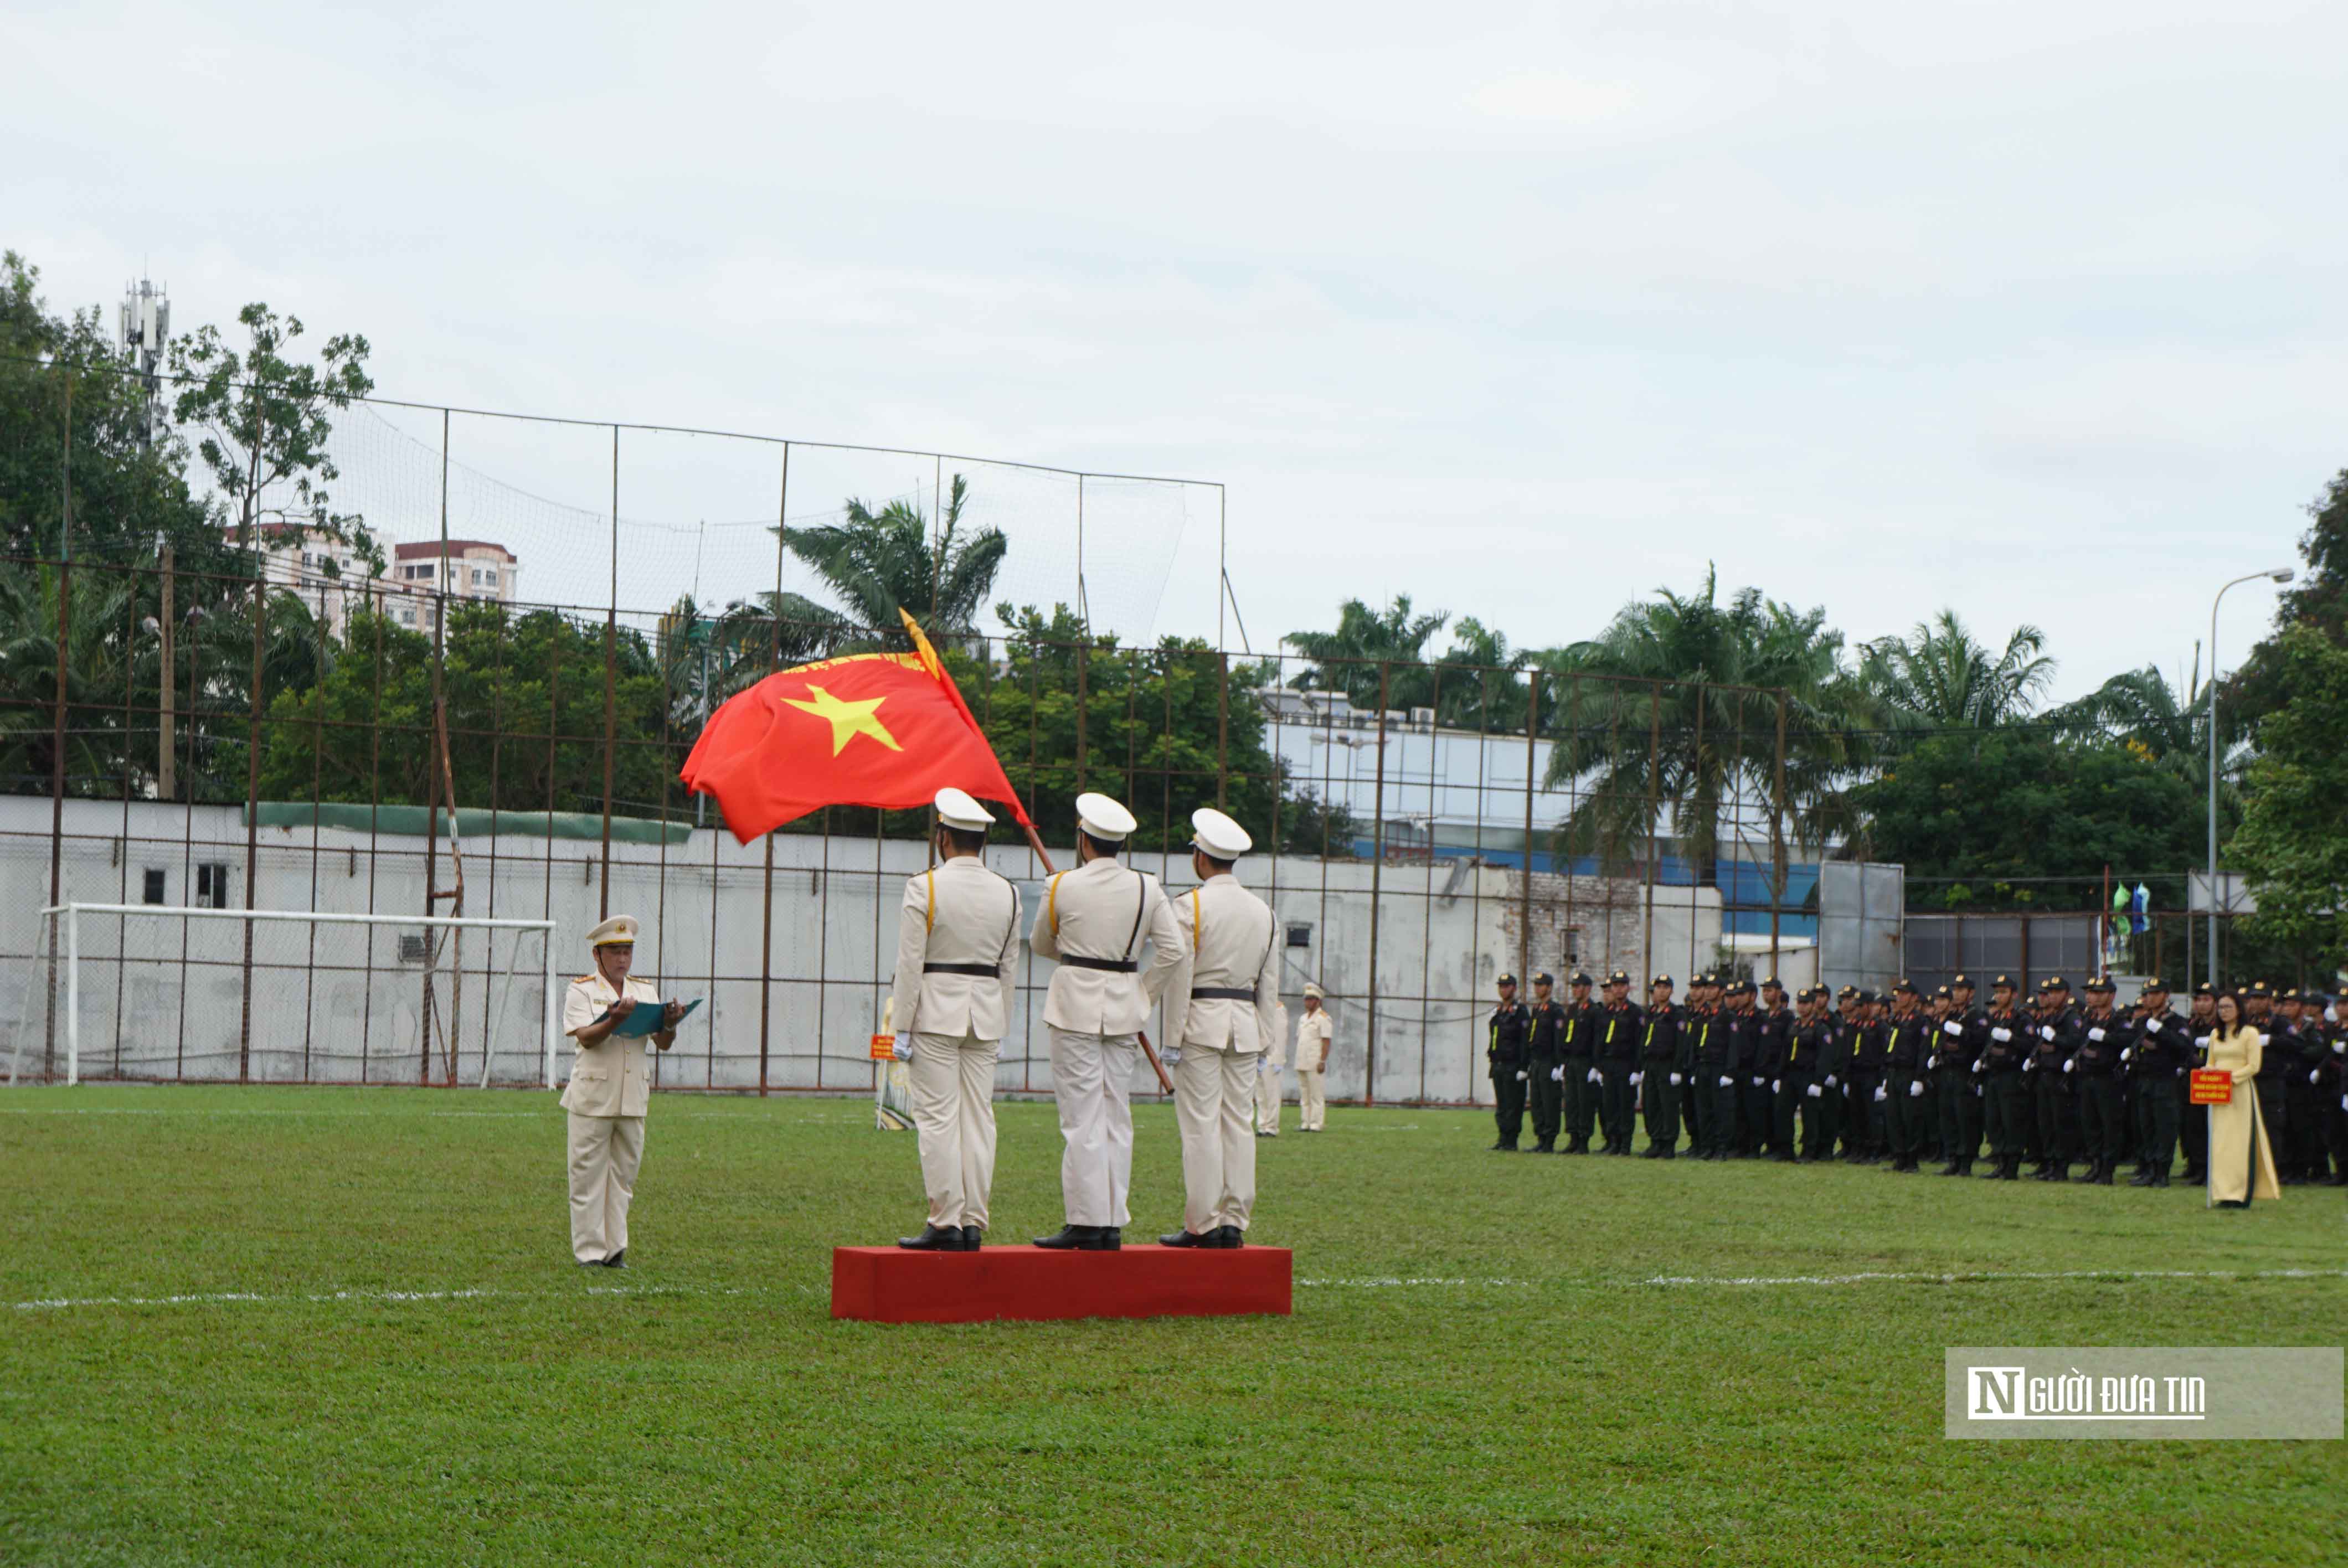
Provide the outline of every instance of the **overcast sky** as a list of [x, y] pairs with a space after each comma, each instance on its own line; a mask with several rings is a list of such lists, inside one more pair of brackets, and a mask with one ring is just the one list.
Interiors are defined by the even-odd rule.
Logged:
[[[1901, 630], [1946, 603], [1990, 637], [2028, 620], [2047, 630], [2067, 695], [2148, 660], [2175, 675], [2206, 630], [2216, 581], [2293, 559], [2306, 502], [2348, 457], [2339, 406], [2348, 246], [2348, 8], [2313, 5], [2097, 4], [1205, 6], [1130, 22], [1071, 6], [576, 6], [502, 21], [497, 6], [15, 4], [4, 28], [17, 65], [0, 100], [0, 239], [43, 267], [51, 304], [112, 303], [143, 264], [169, 284], [181, 328], [259, 299], [371, 339], [380, 390], [417, 400], [921, 447], [1225, 482], [1235, 594], [1255, 643], [1398, 591], [1540, 645], [1591, 634], [1627, 598], [1719, 575], [1828, 611], [1854, 640]], [[1140, 584], [1119, 590], [1165, 630], [1215, 632], [1211, 491], [1088, 518], [1088, 577], [1131, 529], [1182, 530], [1179, 548], [1133, 541]], [[623, 469], [623, 515], [670, 526], [756, 521], [776, 505], [763, 449], [713, 458], [673, 445]], [[591, 513], [609, 506], [608, 435], [534, 443], [465, 426], [451, 446], [489, 475]], [[792, 514], [931, 484], [928, 464], [809, 465], [793, 476]], [[525, 592], [572, 595], [571, 551], [530, 538]], [[2229, 664], [2264, 622], [2272, 597], [2257, 584], [2227, 599]], [[1016, 586], [1057, 580], [1039, 527]]]

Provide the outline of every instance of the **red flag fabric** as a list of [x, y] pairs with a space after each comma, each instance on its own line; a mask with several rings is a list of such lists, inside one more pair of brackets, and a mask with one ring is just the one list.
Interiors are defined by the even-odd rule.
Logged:
[[916, 654], [870, 653], [818, 661], [778, 672], [730, 699], [710, 716], [680, 773], [689, 790], [716, 797], [730, 830], [744, 844], [829, 804], [901, 809], [929, 806], [938, 788], [952, 786], [1007, 805], [1024, 825], [1029, 819], [998, 760], [951, 679], [916, 626]]

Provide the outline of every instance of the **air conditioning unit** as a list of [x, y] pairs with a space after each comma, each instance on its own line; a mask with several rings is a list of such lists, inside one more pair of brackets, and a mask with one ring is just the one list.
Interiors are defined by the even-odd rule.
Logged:
[[1436, 711], [1430, 707], [1415, 707], [1410, 710], [1410, 723], [1415, 725], [1432, 729], [1436, 723]]

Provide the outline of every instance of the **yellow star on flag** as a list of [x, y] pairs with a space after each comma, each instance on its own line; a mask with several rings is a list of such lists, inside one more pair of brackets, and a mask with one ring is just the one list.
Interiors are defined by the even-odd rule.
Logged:
[[866, 701], [850, 702], [835, 697], [823, 687], [811, 684], [807, 688], [814, 701], [782, 699], [788, 704], [827, 721], [831, 726], [834, 757], [839, 754], [850, 740], [860, 734], [870, 736], [892, 751], [901, 751], [901, 746], [876, 717], [876, 710], [887, 700], [885, 696]]

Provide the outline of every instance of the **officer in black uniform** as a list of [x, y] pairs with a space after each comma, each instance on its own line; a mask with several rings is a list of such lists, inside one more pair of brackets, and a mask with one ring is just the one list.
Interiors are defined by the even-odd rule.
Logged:
[[1703, 1160], [1725, 1160], [1731, 1156], [1735, 1136], [1734, 1071], [1737, 1041], [1733, 997], [1734, 986], [1721, 984], [1716, 977], [1707, 977], [1711, 983], [1705, 988], [1715, 1000], [1703, 1026], [1697, 1046], [1692, 1095], [1702, 1102]]
[[[1715, 1074], [1716, 1112], [1721, 1122], [1725, 1158], [1752, 1158], [1756, 1153], [1761, 1130], [1751, 1122], [1754, 1102], [1751, 1081], [1760, 1051], [1761, 1016], [1756, 1007], [1756, 988], [1751, 979], [1738, 979], [1725, 989], [1727, 1050], [1725, 1074]], [[1716, 1083], [1721, 1075], [1731, 1081], [1725, 1088]]]
[[2078, 1043], [2071, 1063], [2082, 1124], [2082, 1152], [2089, 1164], [2078, 1180], [2089, 1184], [2112, 1184], [2114, 1173], [2126, 1147], [2119, 1072], [2121, 1053], [2131, 1044], [2131, 1032], [2112, 1006], [2116, 989], [2108, 976], [2097, 975], [2086, 982], [2087, 1006], [2077, 1023]]
[[1598, 1087], [1591, 1075], [1595, 1071], [1593, 1046], [1598, 1009], [1591, 999], [1591, 976], [1577, 971], [1570, 978], [1571, 999], [1566, 1006], [1560, 1049], [1566, 1129], [1569, 1140], [1565, 1153], [1588, 1154], [1596, 1114]]
[[[1804, 988], [1796, 994], [1794, 1013], [1775, 1099], [1776, 1123], [1773, 1130], [1773, 1143], [1783, 1159], [1812, 1158], [1818, 1146], [1818, 1108], [1823, 1102], [1823, 1091], [1817, 1083], [1824, 1030], [1818, 1020], [1815, 988]], [[1803, 1134], [1798, 1146], [1795, 1135], [1797, 1126]]]
[[1975, 986], [1969, 976], [1960, 973], [1949, 982], [1950, 1006], [1935, 1038], [1931, 1065], [1940, 1108], [1940, 1125], [1946, 1162], [1940, 1173], [1946, 1176], [1970, 1175], [1982, 1143], [1984, 1104], [1978, 1075], [1972, 1071], [1986, 1042], [1986, 1013], [1974, 1005]]
[[2322, 1120], [2325, 1143], [2333, 1170], [2325, 1184], [2348, 1187], [2348, 992], [2333, 999], [2333, 1016], [2322, 1027], [2323, 1058], [2315, 1078], [2318, 1111]]
[[[1841, 1020], [1836, 1014], [1834, 995], [1822, 984], [1810, 988], [1813, 999], [1813, 1027], [1817, 1033], [1818, 1055], [1809, 1092], [1804, 1097], [1815, 1110], [1816, 1142], [1805, 1148], [1805, 1155], [1818, 1163], [1831, 1162], [1836, 1156], [1838, 1141], [1842, 1135], [1845, 1107], [1844, 1089], [1849, 1067], [1849, 1043]], [[1806, 1142], [1810, 1129], [1810, 1110], [1805, 1109]]]
[[1710, 1132], [1712, 1102], [1701, 1064], [1717, 1015], [1712, 975], [1700, 973], [1691, 978], [1688, 999], [1680, 1019], [1678, 1051], [1682, 1115], [1688, 1130], [1692, 1157], [1705, 1158], [1711, 1146]]
[[1905, 977], [1893, 986], [1891, 1009], [1884, 1026], [1884, 1073], [1881, 1088], [1892, 1173], [1912, 1173], [1919, 1171], [1923, 1139], [1922, 1109], [1928, 1087], [1924, 1065], [1933, 1025], [1931, 1018], [1918, 1006], [1919, 991]]
[[2127, 1069], [2138, 1120], [2140, 1163], [2130, 1185], [2168, 1187], [2179, 1130], [2181, 1103], [2176, 1089], [2191, 1066], [2193, 1047], [2186, 1021], [2169, 1010], [2167, 982], [2156, 978], [2147, 982], [2139, 999], [2139, 1014], [2128, 1049]]
[[2253, 1085], [2281, 1184], [2287, 1186], [2300, 1184], [2300, 1179], [2291, 1161], [2297, 1132], [2290, 1119], [2291, 1103], [2287, 1088], [2296, 1059], [2295, 1041], [2286, 1047], [2277, 1040], [2284, 1022], [2276, 1017], [2273, 989], [2262, 980], [2254, 982], [2243, 997], [2245, 1022], [2266, 1037], [2267, 1042]]
[[[2186, 1165], [2181, 1179], [2188, 1185], [2207, 1183], [2209, 1109], [2189, 1103], [2189, 1076], [2179, 1082], [2179, 1142]], [[2191, 1044], [2190, 1069], [2207, 1066], [2208, 1040], [2217, 1027], [2216, 991], [2207, 981], [2195, 985], [2186, 1026]]]
[[2326, 1053], [2321, 1030], [2322, 1002], [2319, 996], [2311, 1021], [2308, 994], [2295, 989], [2284, 992], [2280, 1008], [2281, 1022], [2268, 1036], [2267, 1054], [2281, 1053], [2286, 1059], [2284, 1094], [2290, 1138], [2276, 1140], [2279, 1174], [2284, 1184], [2304, 1184], [2323, 1180], [2326, 1162], [2321, 1127], [2316, 1116], [2315, 1077]]
[[2024, 1069], [2032, 1075], [2042, 1162], [2033, 1179], [2057, 1183], [2069, 1180], [2069, 1166], [2075, 1155], [2078, 1124], [2076, 1103], [2070, 1081], [2079, 1032], [2067, 982], [2056, 975], [2041, 981], [2038, 1007], [2031, 1021], [2035, 1038]]
[[1850, 1090], [1848, 1102], [1854, 1126], [1846, 1133], [1846, 1143], [1857, 1142], [1851, 1160], [1855, 1164], [1879, 1163], [1886, 1148], [1885, 1031], [1882, 1026], [1880, 999], [1872, 989], [1861, 989], [1855, 999], [1852, 1055], [1848, 1081]]
[[1642, 1009], [1628, 999], [1630, 976], [1619, 969], [1610, 974], [1606, 985], [1606, 1001], [1596, 1020], [1593, 1046], [1596, 1065], [1601, 1076], [1600, 1113], [1605, 1140], [1604, 1153], [1627, 1157], [1632, 1153], [1635, 1131], [1634, 1107], [1636, 1085], [1631, 1081], [1639, 1071], [1639, 1051], [1643, 1021]]
[[1859, 987], [1846, 983], [1836, 994], [1833, 1016], [1838, 1051], [1838, 1067], [1830, 1073], [1838, 1080], [1834, 1089], [1843, 1102], [1838, 1120], [1841, 1142], [1841, 1158], [1856, 1163], [1861, 1155], [1860, 1143], [1864, 1128], [1864, 1108], [1856, 1102], [1852, 1070], [1857, 1064], [1860, 1031], [1865, 1020], [1859, 1001], [1862, 992]]
[[1679, 1108], [1683, 1081], [1679, 1040], [1682, 1011], [1673, 1003], [1673, 980], [1667, 973], [1653, 976], [1641, 1033], [1638, 1092], [1649, 1141], [1643, 1158], [1674, 1159], [1679, 1135]]
[[1533, 978], [1534, 999], [1529, 1007], [1529, 1091], [1531, 1123], [1536, 1142], [1532, 1153], [1553, 1153], [1560, 1129], [1564, 1086], [1560, 1048], [1566, 1009], [1552, 998], [1553, 976], [1542, 971]]
[[2036, 1035], [2029, 1013], [2019, 1006], [2020, 987], [2013, 976], [1999, 973], [1993, 981], [1991, 1007], [1985, 1014], [1982, 1048], [1972, 1070], [1982, 1083], [1985, 1127], [1993, 1168], [1985, 1174], [1986, 1179], [2016, 1181], [2031, 1141], [2030, 1129], [2036, 1123], [2025, 1067]]
[[1518, 1152], [1529, 1073], [1529, 1012], [1517, 996], [1517, 981], [1513, 974], [1502, 974], [1497, 980], [1498, 1002], [1488, 1019], [1488, 1064], [1495, 1091], [1498, 1139], [1491, 1148], [1498, 1152]]
[[1753, 1153], [1788, 1162], [1796, 1158], [1790, 1142], [1780, 1143], [1776, 1134], [1786, 1062], [1794, 1020], [1782, 983], [1774, 974], [1760, 981], [1761, 1009], [1757, 1015], [1756, 1057], [1746, 1085], [1746, 1108]]

